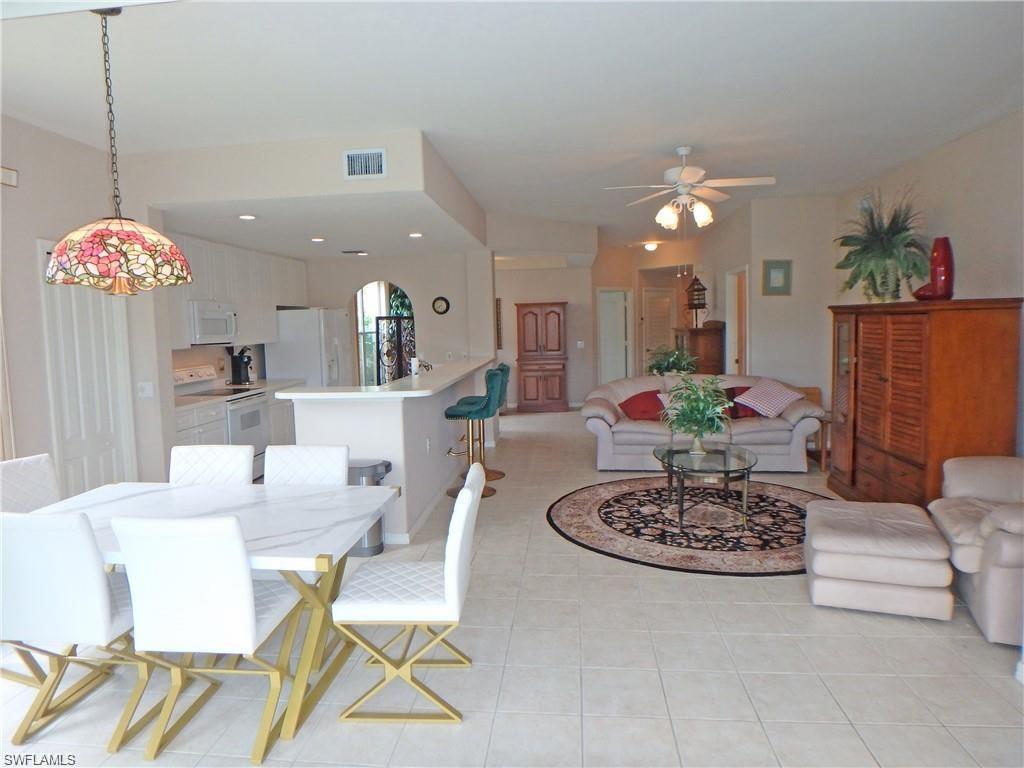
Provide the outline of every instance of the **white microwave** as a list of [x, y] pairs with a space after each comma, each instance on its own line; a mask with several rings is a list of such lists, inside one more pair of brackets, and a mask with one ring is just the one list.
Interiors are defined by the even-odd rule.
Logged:
[[237, 334], [237, 315], [236, 308], [233, 304], [210, 301], [192, 301], [191, 305], [192, 311], [192, 343], [197, 345], [208, 344], [218, 344], [229, 345], [234, 344]]

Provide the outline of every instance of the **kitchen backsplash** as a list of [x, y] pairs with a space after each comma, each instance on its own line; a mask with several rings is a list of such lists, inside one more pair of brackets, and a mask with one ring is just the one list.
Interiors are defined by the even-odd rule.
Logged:
[[[188, 349], [172, 350], [172, 366], [175, 370], [203, 365], [213, 365], [224, 381], [230, 378], [230, 358], [226, 347], [204, 345], [202, 346], [193, 346]], [[253, 367], [257, 378], [265, 378], [266, 369], [265, 364], [264, 348], [262, 344], [250, 345], [253, 358]]]

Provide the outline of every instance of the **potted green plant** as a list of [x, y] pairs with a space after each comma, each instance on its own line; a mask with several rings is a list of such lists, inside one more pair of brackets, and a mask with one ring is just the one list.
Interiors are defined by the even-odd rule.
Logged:
[[693, 444], [689, 453], [699, 455], [705, 453], [702, 440], [705, 435], [723, 433], [729, 418], [727, 410], [731, 403], [721, 385], [723, 380], [713, 376], [704, 378], [699, 384], [692, 376], [684, 375], [680, 381], [669, 390], [669, 402], [663, 413], [662, 419], [672, 432], [684, 432], [693, 435]]
[[851, 270], [842, 288], [848, 290], [861, 283], [867, 301], [896, 301], [901, 296], [901, 282], [905, 280], [908, 290], [912, 290], [910, 278], [923, 279], [928, 276], [930, 264], [925, 246], [918, 238], [916, 230], [921, 216], [913, 210], [909, 195], [905, 192], [886, 215], [880, 191], [876, 191], [861, 201], [859, 218], [847, 221], [848, 231], [834, 240], [842, 247], [850, 249], [835, 268]]
[[661, 375], [668, 373], [691, 373], [695, 371], [697, 357], [679, 349], [674, 349], [661, 345], [655, 349], [651, 356], [646, 369], [648, 374]]

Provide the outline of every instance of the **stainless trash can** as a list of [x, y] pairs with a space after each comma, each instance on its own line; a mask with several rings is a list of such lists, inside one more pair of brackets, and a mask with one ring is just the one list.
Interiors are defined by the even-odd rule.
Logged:
[[[390, 461], [373, 459], [350, 459], [349, 466], [349, 484], [365, 486], [380, 485], [385, 476], [393, 469]], [[359, 543], [349, 551], [349, 555], [356, 557], [367, 557], [379, 554], [384, 550], [383, 535], [383, 519], [378, 519], [376, 523], [365, 533]]]

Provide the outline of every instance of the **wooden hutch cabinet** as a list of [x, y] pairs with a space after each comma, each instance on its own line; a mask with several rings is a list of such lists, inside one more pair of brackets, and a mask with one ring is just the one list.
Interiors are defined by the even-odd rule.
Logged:
[[827, 487], [848, 499], [926, 504], [941, 495], [943, 461], [960, 455], [1014, 455], [1017, 419], [1021, 298], [830, 306], [833, 316], [832, 460]]
[[566, 385], [567, 346], [566, 337], [566, 302], [547, 302], [543, 303], [517, 303], [518, 412], [565, 411], [569, 409]]

